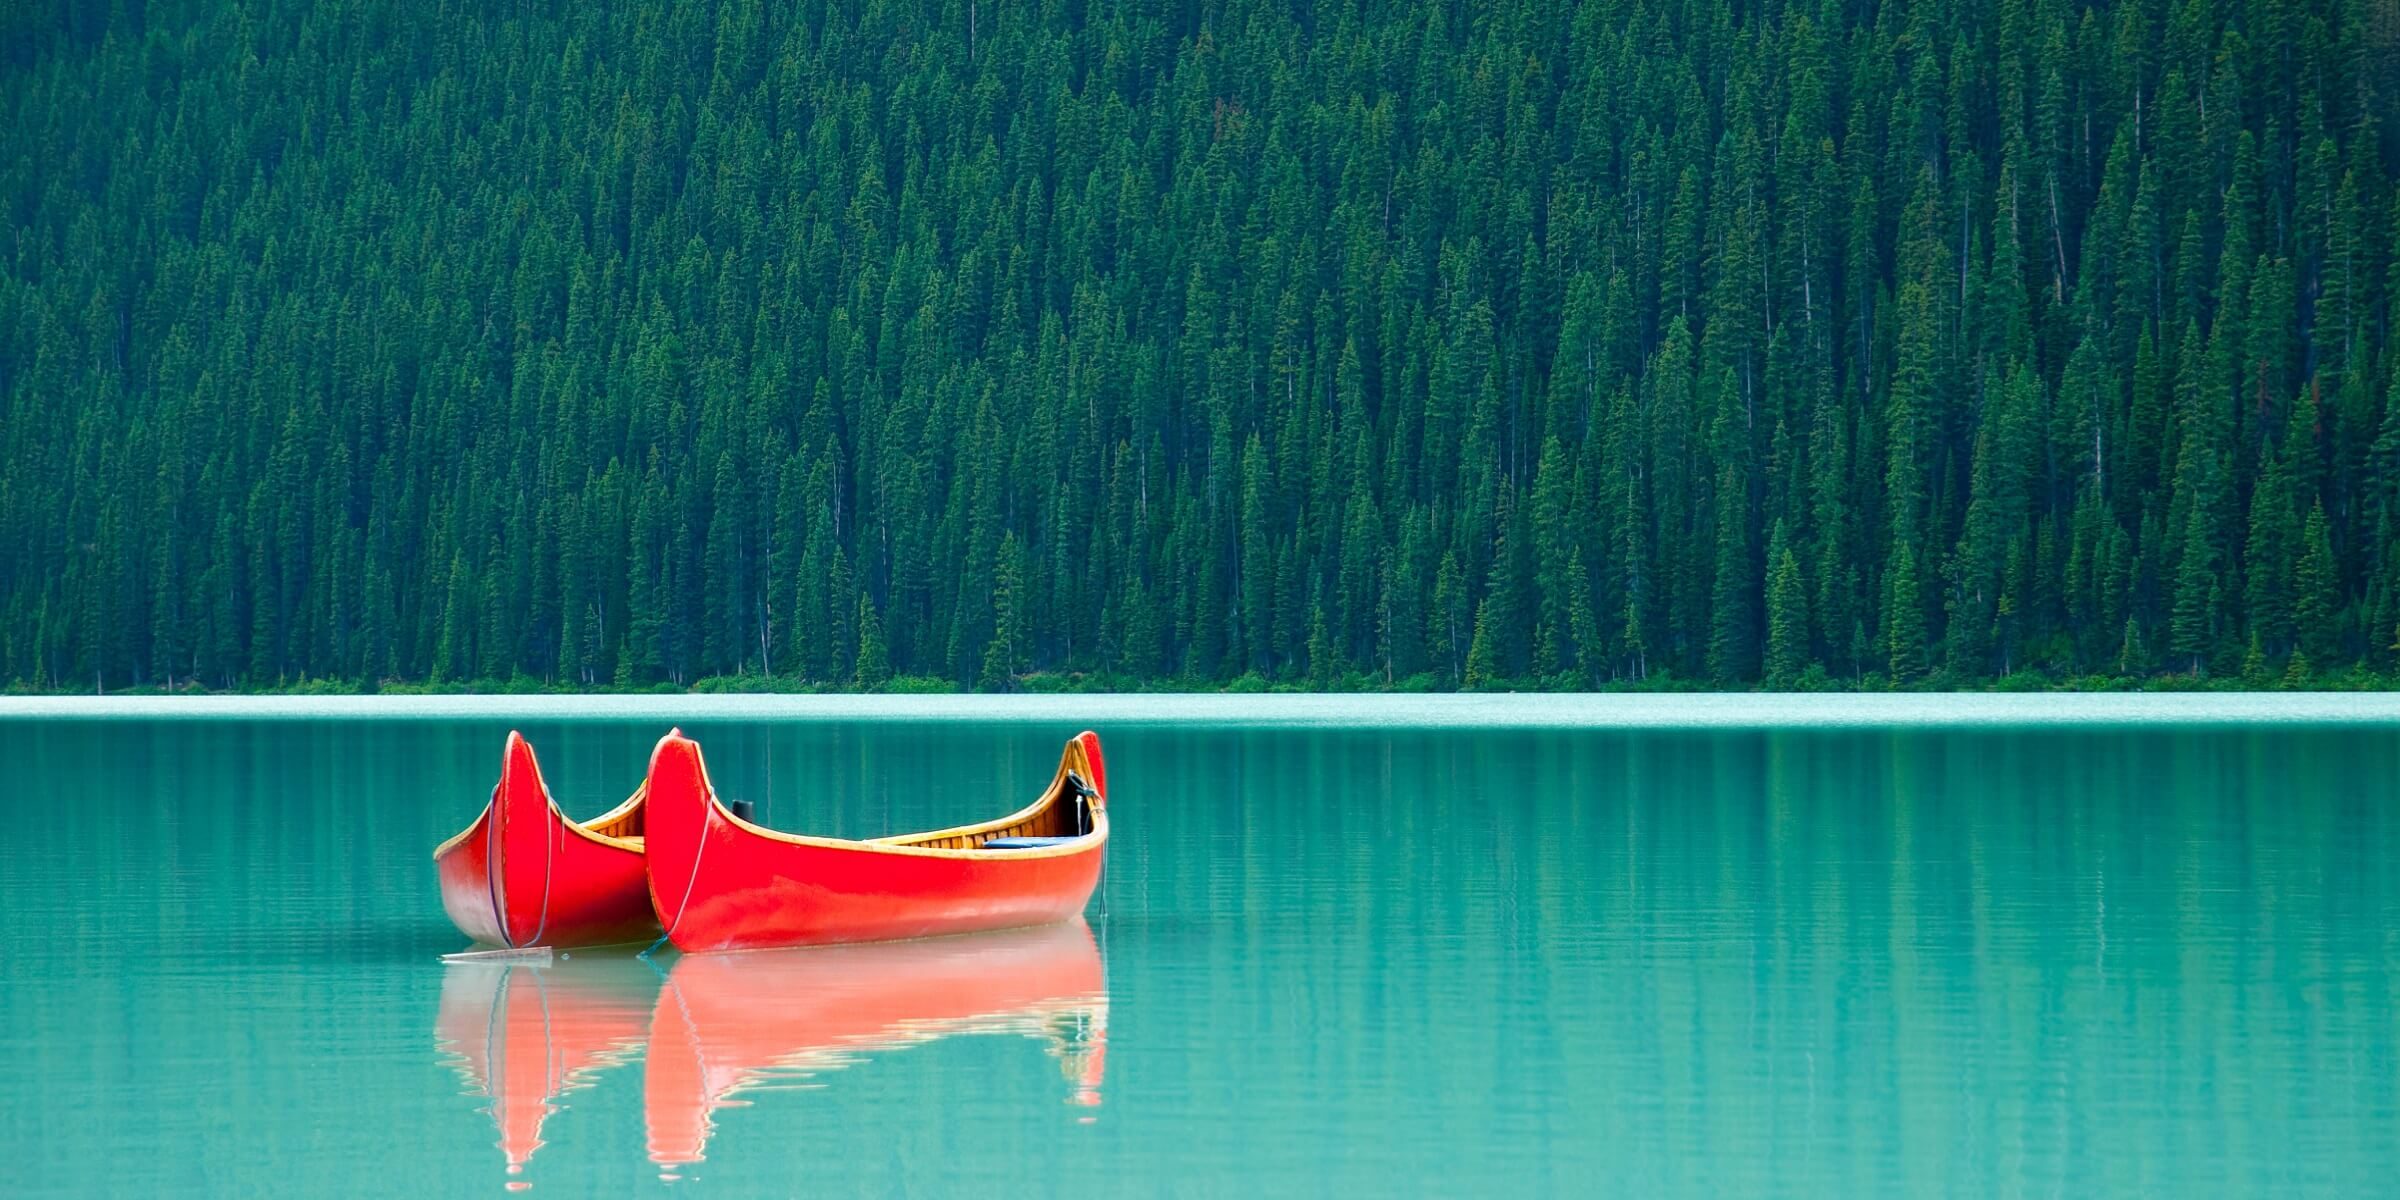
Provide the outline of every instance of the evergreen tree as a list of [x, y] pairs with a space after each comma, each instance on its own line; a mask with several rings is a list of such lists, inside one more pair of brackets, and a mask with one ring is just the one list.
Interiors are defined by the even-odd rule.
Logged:
[[851, 683], [860, 690], [874, 690], [891, 680], [892, 670], [879, 617], [873, 605], [862, 594], [857, 603], [858, 648]]
[[1912, 683], [1923, 677], [1928, 667], [1928, 640], [1918, 571], [1913, 551], [1904, 542], [1895, 549], [1890, 575], [1887, 615], [1889, 667], [1893, 681], [1898, 684]]
[[1788, 690], [1801, 676], [1807, 659], [1806, 587], [1797, 558], [1789, 547], [1783, 524], [1779, 521], [1772, 532], [1768, 553], [1770, 565], [1766, 588], [1768, 624], [1765, 677], [1769, 687]]
[[2300, 651], [2315, 664], [2331, 666], [2340, 658], [2343, 638], [2340, 621], [2338, 581], [2326, 515], [2321, 504], [2312, 507], [2302, 533], [2300, 557], [2295, 570], [2296, 615], [2302, 635]]
[[1026, 586], [1025, 550], [1012, 533], [1003, 542], [1000, 550], [993, 603], [995, 612], [994, 631], [983, 653], [977, 683], [979, 690], [991, 691], [1006, 690], [1013, 685], [1027, 638], [1022, 596]]

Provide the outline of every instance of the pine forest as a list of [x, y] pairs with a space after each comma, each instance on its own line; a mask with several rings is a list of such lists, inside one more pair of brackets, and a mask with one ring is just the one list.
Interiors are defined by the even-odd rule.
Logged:
[[2383, 686], [2400, 674], [2400, 3], [2389, 0], [1627, 0], [1316, 4], [1251, 0], [627, 0], [21, 0], [0, 17], [0, 686], [26, 690], [486, 687], [1357, 688]]

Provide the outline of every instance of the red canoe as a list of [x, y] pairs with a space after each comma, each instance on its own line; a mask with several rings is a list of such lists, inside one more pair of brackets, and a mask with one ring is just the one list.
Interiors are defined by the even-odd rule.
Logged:
[[914, 938], [1057, 922], [1081, 914], [1098, 881], [1108, 834], [1105, 769], [1096, 735], [1086, 731], [1068, 743], [1056, 775], [1039, 801], [989, 823], [864, 841], [797, 836], [768, 829], [737, 816], [715, 795], [697, 744], [671, 731], [654, 750], [647, 782], [647, 858], [650, 901], [667, 936], [684, 951], [728, 950]]
[[445, 910], [460, 930], [478, 942], [504, 946], [604, 944], [653, 938], [657, 931], [644, 881], [643, 830], [646, 809], [641, 789], [607, 813], [581, 824], [570, 821], [552, 800], [528, 743], [512, 730], [507, 743], [501, 777], [484, 812], [470, 826], [434, 851]]
[[[601, 1072], [639, 1058], [661, 981], [649, 964], [632, 956], [593, 955], [536, 966], [502, 960], [447, 964], [437, 1015], [436, 1038], [475, 1096], [488, 1097], [509, 1176], [518, 1176], [543, 1142], [542, 1129], [549, 1116], [565, 1107], [566, 1094], [592, 1085]], [[513, 1191], [527, 1186], [519, 1179], [508, 1184]]]
[[744, 1103], [739, 1093], [841, 1070], [872, 1054], [956, 1035], [1018, 1035], [1046, 1042], [1066, 1085], [1068, 1102], [1090, 1110], [1101, 1103], [1108, 1001], [1102, 961], [1088, 927], [1079, 919], [1043, 927], [961, 938], [787, 950], [740, 956], [694, 956], [677, 960], [656, 1000], [644, 1061], [648, 1155], [668, 1173], [702, 1159], [719, 1110]]

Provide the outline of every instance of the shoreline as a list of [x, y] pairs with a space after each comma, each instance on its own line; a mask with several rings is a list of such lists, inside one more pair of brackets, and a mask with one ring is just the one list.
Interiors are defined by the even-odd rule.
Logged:
[[1423, 695], [1311, 693], [835, 694], [692, 693], [490, 695], [374, 695], [0, 696], [0, 721], [162, 719], [277, 721], [369, 720], [720, 721], [991, 723], [1063, 723], [1248, 727], [1663, 729], [2084, 726], [2109, 725], [2400, 724], [2400, 692], [1828, 693], [1446, 693]]

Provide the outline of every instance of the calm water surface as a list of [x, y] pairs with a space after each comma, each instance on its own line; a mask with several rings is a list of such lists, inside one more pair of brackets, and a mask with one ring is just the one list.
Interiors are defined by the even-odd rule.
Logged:
[[1072, 720], [692, 721], [718, 783], [779, 827], [862, 836], [986, 817], [1032, 797], [1077, 727], [1098, 727], [1108, 748], [1116, 842], [1087, 926], [887, 947], [686, 958], [585, 952], [545, 969], [443, 965], [462, 942], [440, 915], [429, 850], [479, 809], [511, 723], [531, 736], [563, 806], [588, 817], [631, 789], [663, 724], [649, 720], [0, 720], [0, 816], [0, 1192], [379, 1194], [979, 1194], [2390, 1195], [2400, 1163], [2400, 729], [2386, 724], [1672, 730], [1275, 727], [1143, 722], [1119, 701]]

